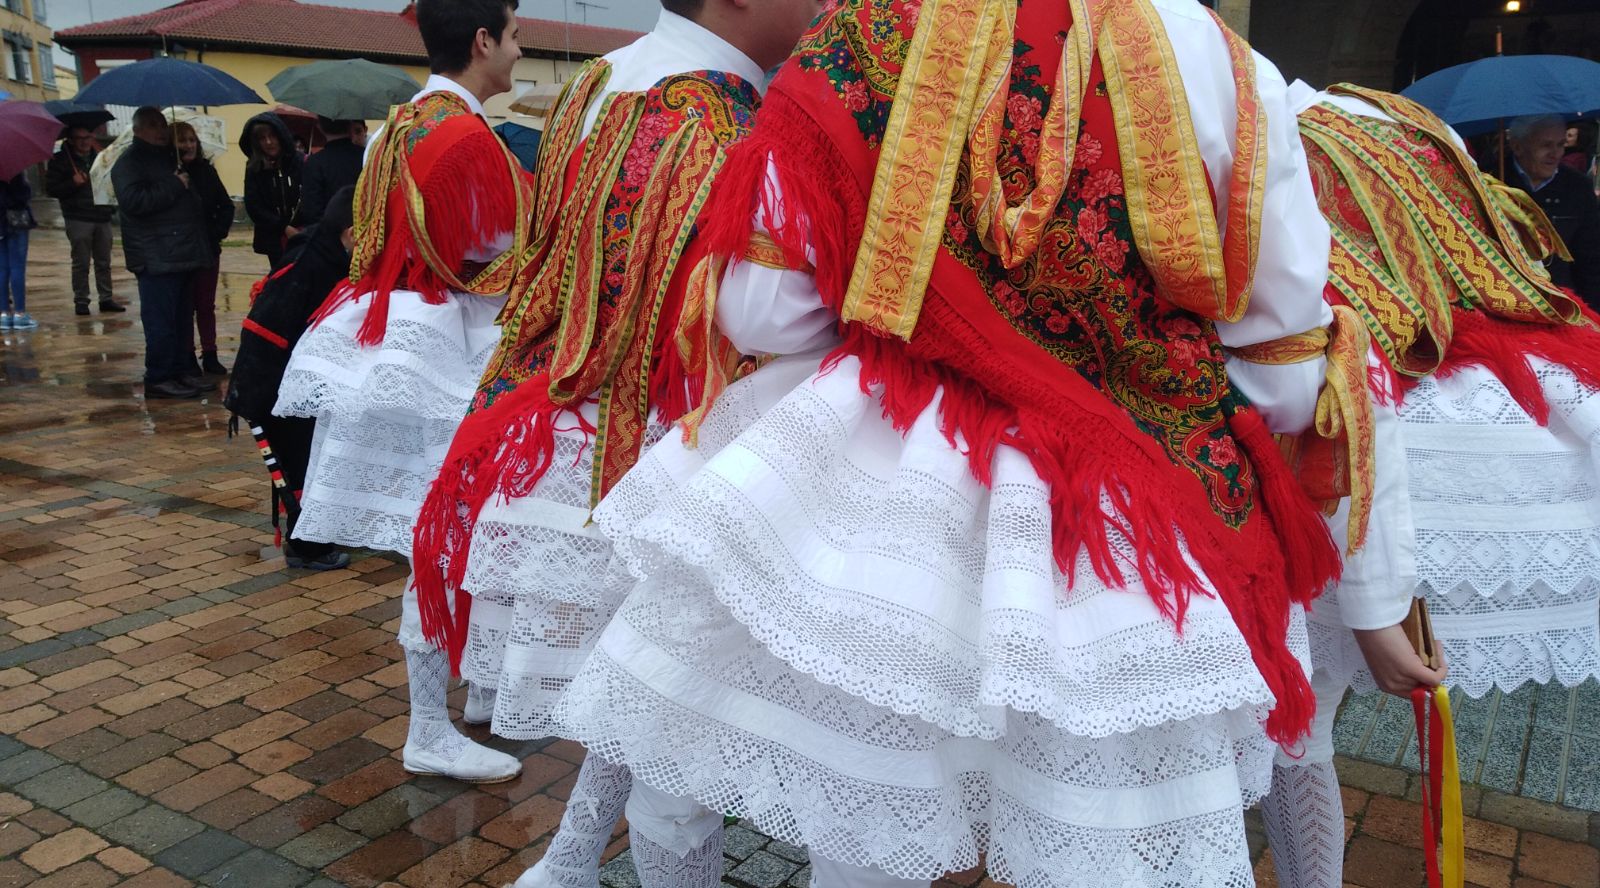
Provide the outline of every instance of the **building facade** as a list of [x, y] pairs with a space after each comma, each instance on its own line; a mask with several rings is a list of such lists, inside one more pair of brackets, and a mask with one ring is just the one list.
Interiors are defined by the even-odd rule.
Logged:
[[[360, 57], [402, 68], [421, 84], [429, 76], [424, 49], [411, 7], [397, 13], [353, 9], [283, 0], [188, 0], [163, 9], [63, 30], [55, 38], [76, 57], [78, 75], [84, 85], [109, 68], [164, 54], [221, 68], [253, 89], [270, 104], [217, 107], [201, 110], [224, 121], [229, 145], [233, 146], [244, 123], [252, 116], [274, 106], [266, 82], [286, 68], [323, 59]], [[512, 98], [535, 88], [564, 83], [582, 62], [620, 47], [639, 37], [637, 32], [519, 17], [522, 58], [515, 64], [513, 93], [490, 100], [485, 109], [492, 125], [510, 118]], [[215, 160], [224, 184], [235, 194], [242, 193], [245, 159], [235, 147]], [[111, 109], [125, 117], [131, 109]]]
[[0, 0], [0, 48], [4, 53], [4, 78], [0, 80], [0, 88], [16, 98], [40, 101], [52, 100], [60, 97], [56, 76], [56, 64], [52, 32], [48, 24], [47, 0]]

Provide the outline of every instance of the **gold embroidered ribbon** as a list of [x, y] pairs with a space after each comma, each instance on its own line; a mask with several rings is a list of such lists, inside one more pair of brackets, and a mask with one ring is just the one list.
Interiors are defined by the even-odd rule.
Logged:
[[[775, 270], [784, 271], [791, 270], [783, 249], [771, 236], [762, 231], [752, 231], [742, 259], [753, 264]], [[810, 263], [806, 263], [796, 270], [809, 274], [815, 273]]]
[[1349, 497], [1347, 552], [1351, 555], [1364, 545], [1373, 502], [1375, 486], [1375, 419], [1368, 379], [1368, 356], [1371, 338], [1359, 314], [1347, 306], [1333, 306], [1334, 322], [1330, 327], [1230, 350], [1235, 356], [1252, 363], [1279, 365], [1303, 363], [1325, 355], [1328, 361], [1324, 385], [1316, 403], [1313, 431], [1291, 445], [1301, 483], [1313, 498], [1324, 502], [1326, 508], [1345, 496]]
[[1116, 115], [1126, 188], [1136, 244], [1166, 299], [1211, 319], [1238, 320], [1247, 307], [1257, 252], [1266, 163], [1265, 116], [1254, 85], [1254, 62], [1244, 41], [1222, 26], [1238, 86], [1237, 146], [1228, 195], [1226, 237], [1220, 230], [1172, 47], [1150, 0], [1069, 0], [1074, 21], [1063, 42], [1063, 58], [1043, 123], [1033, 190], [1007, 204], [998, 169], [1013, 54], [1016, 7], [1012, 0], [928, 0], [923, 4], [898, 84], [877, 163], [863, 234], [841, 315], [903, 340], [912, 336], [942, 237], [958, 168], [965, 160], [972, 180], [970, 199], [985, 247], [1012, 268], [1032, 255], [1064, 192], [1075, 149], [1085, 89], [1096, 53], [1096, 39]]

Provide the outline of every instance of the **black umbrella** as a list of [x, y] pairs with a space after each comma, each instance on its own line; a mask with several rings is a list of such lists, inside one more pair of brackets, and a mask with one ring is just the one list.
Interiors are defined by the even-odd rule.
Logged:
[[54, 100], [43, 103], [45, 110], [57, 118], [67, 128], [80, 127], [92, 131], [115, 117], [102, 106], [70, 100]]
[[99, 75], [78, 93], [74, 100], [81, 103], [168, 107], [181, 105], [202, 106], [241, 104], [265, 104], [264, 100], [245, 84], [223, 71], [212, 66], [169, 58], [155, 58], [113, 68]]

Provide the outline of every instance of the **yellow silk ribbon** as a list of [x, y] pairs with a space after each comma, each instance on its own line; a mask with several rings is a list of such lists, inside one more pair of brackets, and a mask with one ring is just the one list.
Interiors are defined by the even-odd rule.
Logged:
[[1434, 688], [1434, 702], [1439, 712], [1442, 726], [1442, 790], [1440, 799], [1442, 844], [1440, 866], [1443, 884], [1447, 888], [1464, 888], [1464, 823], [1462, 807], [1461, 784], [1454, 726], [1449, 693], [1445, 687]]

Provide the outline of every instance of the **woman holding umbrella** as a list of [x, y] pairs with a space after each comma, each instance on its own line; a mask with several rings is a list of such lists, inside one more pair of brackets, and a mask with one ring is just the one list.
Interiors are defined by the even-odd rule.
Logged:
[[[216, 329], [216, 293], [219, 275], [221, 244], [231, 228], [234, 212], [233, 203], [215, 168], [202, 151], [199, 137], [191, 124], [180, 121], [173, 125], [174, 145], [179, 167], [189, 176], [191, 190], [199, 197], [204, 216], [204, 227], [210, 240], [212, 264], [190, 275], [187, 288], [188, 314], [192, 314], [193, 321], [186, 324], [189, 342], [186, 354], [193, 372], [221, 376], [228, 372], [218, 359]], [[199, 366], [194, 365], [194, 334], [198, 325], [202, 356]]]
[[274, 271], [281, 266], [285, 243], [299, 230], [293, 226], [300, 202], [301, 159], [294, 147], [293, 135], [277, 115], [267, 112], [252, 117], [246, 124], [240, 138], [240, 148], [248, 158], [245, 177], [245, 208], [255, 225], [253, 244], [255, 252], [267, 256]]

